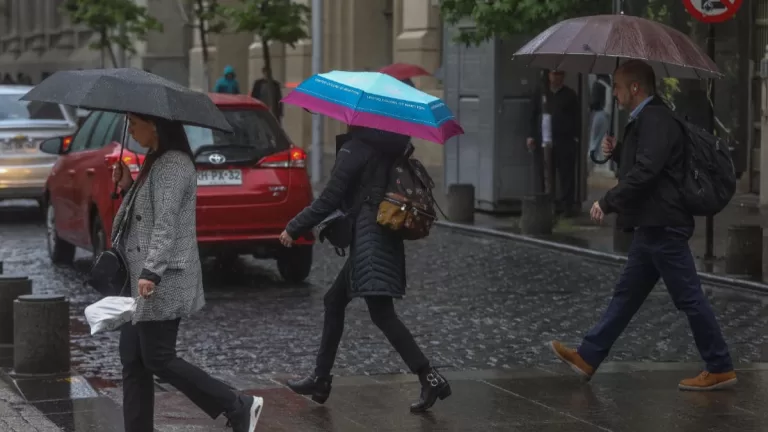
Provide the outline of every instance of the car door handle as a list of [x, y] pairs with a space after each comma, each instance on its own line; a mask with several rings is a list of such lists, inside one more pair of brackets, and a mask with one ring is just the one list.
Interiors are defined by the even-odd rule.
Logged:
[[76, 171], [72, 169], [71, 169], [67, 171], [68, 174], [72, 176], [74, 176], [76, 173]]
[[91, 176], [95, 174], [95, 169], [93, 168], [88, 168], [90, 169], [86, 169], [86, 171], [85, 171], [88, 176]]

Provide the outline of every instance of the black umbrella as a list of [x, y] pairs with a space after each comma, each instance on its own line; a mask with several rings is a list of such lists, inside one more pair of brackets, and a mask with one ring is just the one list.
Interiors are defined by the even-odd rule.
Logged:
[[222, 113], [206, 94], [194, 91], [179, 84], [148, 72], [132, 68], [119, 68], [117, 69], [102, 69], [59, 71], [47, 78], [23, 96], [21, 100], [47, 102], [75, 106], [90, 110], [94, 110], [143, 114], [231, 133], [232, 128]]

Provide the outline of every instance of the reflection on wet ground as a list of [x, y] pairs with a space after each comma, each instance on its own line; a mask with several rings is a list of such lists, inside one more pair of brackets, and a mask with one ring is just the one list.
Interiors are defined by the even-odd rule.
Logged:
[[[643, 432], [768, 431], [768, 415], [763, 408], [768, 398], [768, 365], [758, 364], [739, 371], [740, 385], [734, 389], [709, 393], [687, 393], [676, 390], [677, 381], [696, 372], [696, 366], [684, 364], [610, 363], [588, 385], [559, 366], [514, 369], [499, 371], [450, 372], [446, 374], [451, 383], [453, 395], [444, 401], [438, 402], [430, 413], [422, 415], [409, 414], [407, 405], [418, 397], [419, 385], [413, 377], [402, 375], [383, 375], [342, 377], [335, 380], [331, 397], [325, 405], [319, 405], [286, 389], [280, 380], [253, 382], [247, 377], [231, 383], [247, 393], [264, 397], [267, 402], [258, 429], [272, 432], [335, 431], [519, 431], [523, 432], [588, 431]], [[69, 380], [44, 381], [35, 386], [25, 383], [18, 385], [29, 401], [65, 432], [122, 432], [119, 389], [103, 391], [111, 397], [97, 397], [79, 388], [83, 382], [79, 376]], [[225, 431], [225, 419], [211, 420], [178, 392], [156, 392], [156, 431]]]

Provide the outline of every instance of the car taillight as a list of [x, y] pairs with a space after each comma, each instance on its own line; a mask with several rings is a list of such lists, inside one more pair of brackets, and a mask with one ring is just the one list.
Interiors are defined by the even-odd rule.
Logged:
[[62, 139], [62, 153], [66, 152], [69, 148], [72, 142], [73, 138], [72, 136], [67, 136]]
[[131, 154], [124, 154], [122, 160], [128, 167], [131, 173], [138, 173], [140, 169], [141, 163], [142, 161], [137, 157]]
[[257, 163], [257, 167], [268, 168], [306, 168], [306, 162], [307, 154], [301, 148], [291, 148], [285, 151], [264, 157]]
[[[132, 154], [124, 153], [122, 159], [131, 172], [135, 174], [139, 172], [141, 163], [143, 163], [143, 156], [136, 156]], [[105, 159], [105, 164], [110, 167], [116, 164], [120, 157], [119, 150], [116, 150], [115, 152], [109, 155]]]

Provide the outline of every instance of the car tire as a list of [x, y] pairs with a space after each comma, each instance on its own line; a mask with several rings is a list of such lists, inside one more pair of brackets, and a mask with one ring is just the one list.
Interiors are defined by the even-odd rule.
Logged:
[[298, 283], [302, 282], [309, 276], [313, 261], [313, 246], [302, 245], [283, 249], [277, 259], [278, 270], [282, 278], [289, 283]]
[[53, 205], [49, 200], [46, 205], [46, 215], [47, 245], [48, 253], [51, 260], [54, 264], [61, 265], [70, 265], [73, 263], [76, 250], [75, 246], [59, 237], [55, 225], [55, 210]]
[[94, 258], [99, 256], [102, 252], [106, 251], [107, 240], [106, 233], [104, 229], [103, 224], [98, 214], [95, 214], [93, 220], [91, 224], [91, 237], [92, 249]]

